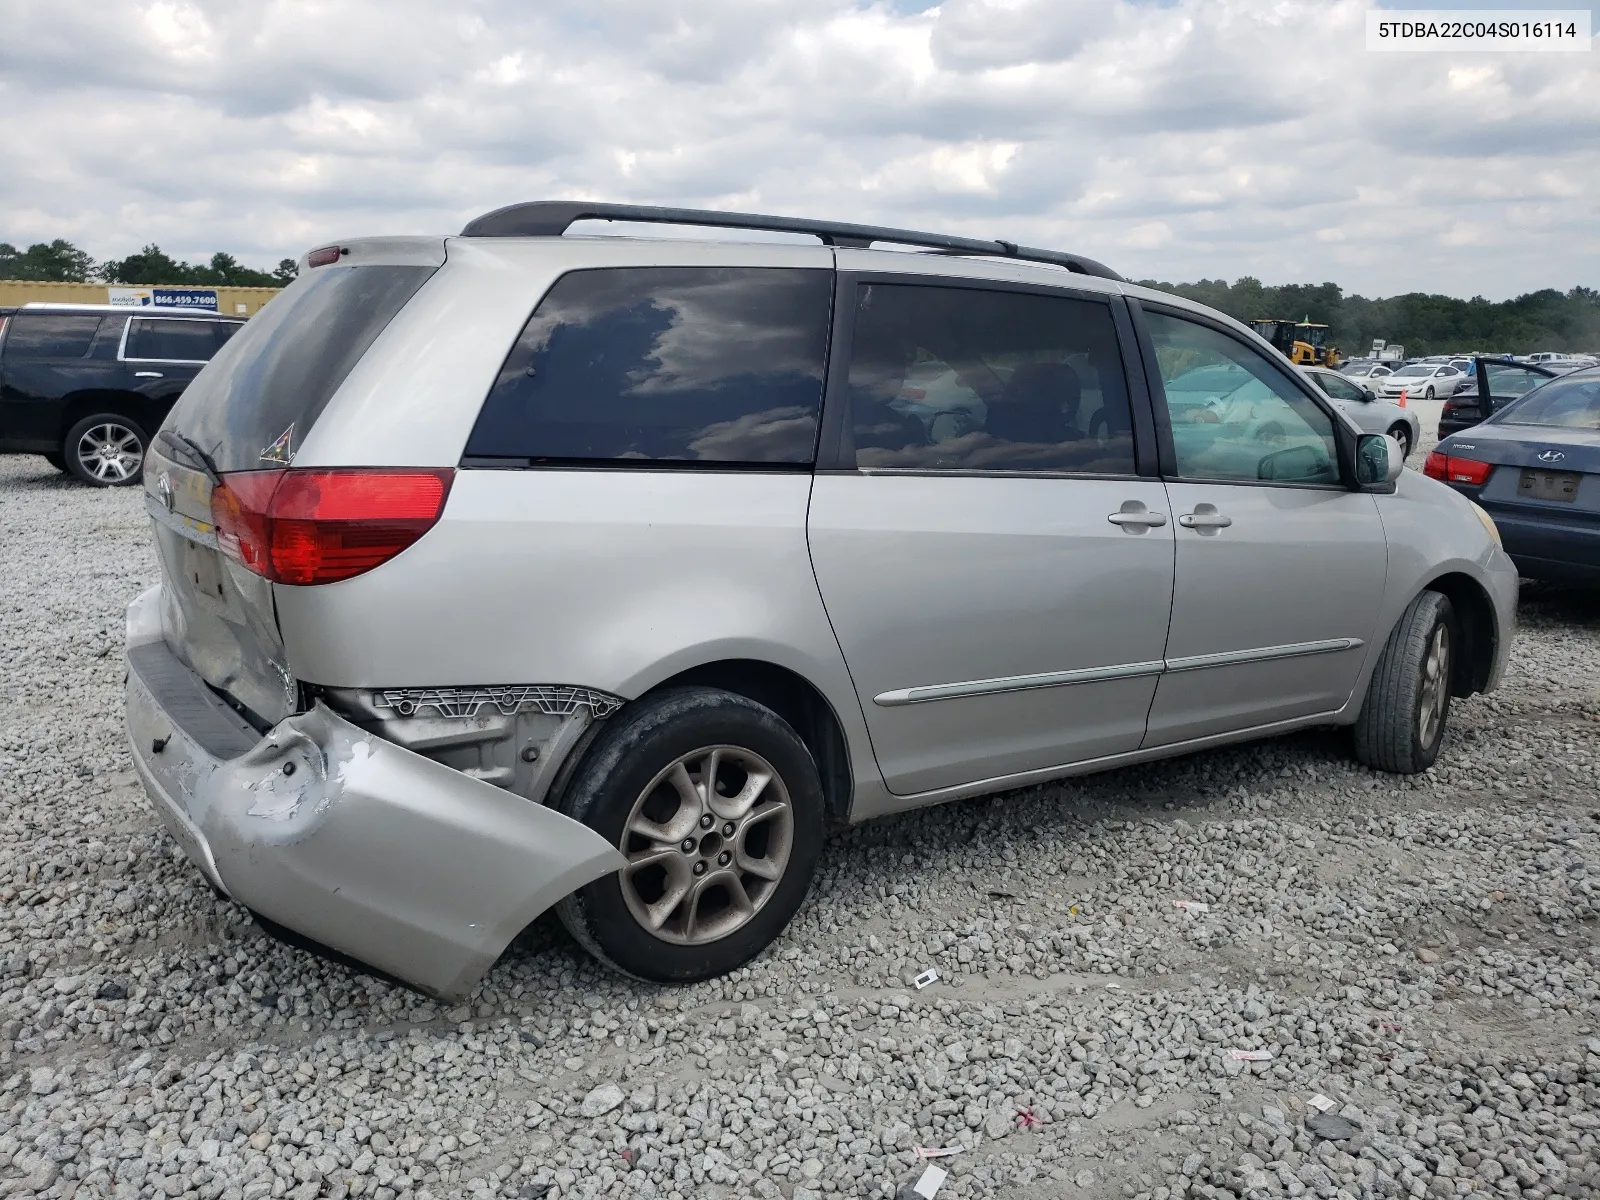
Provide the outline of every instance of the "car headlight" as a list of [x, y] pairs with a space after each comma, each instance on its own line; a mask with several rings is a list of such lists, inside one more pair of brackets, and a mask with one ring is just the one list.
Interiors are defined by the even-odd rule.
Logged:
[[1503, 548], [1500, 534], [1490, 514], [1480, 506], [1474, 502], [1469, 501], [1475, 514], [1498, 548]]

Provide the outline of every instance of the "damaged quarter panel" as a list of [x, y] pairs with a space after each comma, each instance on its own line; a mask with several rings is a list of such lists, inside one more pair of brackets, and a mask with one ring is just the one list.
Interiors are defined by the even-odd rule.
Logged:
[[805, 525], [811, 474], [654, 470], [462, 470], [458, 472], [445, 512], [434, 532], [374, 573], [320, 588], [278, 587], [278, 612], [296, 678], [343, 690], [530, 683], [579, 685], [632, 699], [685, 669], [720, 660], [755, 659], [786, 667], [814, 684], [828, 700], [844, 728], [858, 784], [877, 775], [857, 698], [821, 602], [806, 543]]
[[[269, 919], [441, 997], [463, 997], [525, 924], [568, 892], [620, 866], [622, 856], [587, 828], [553, 811], [368, 733], [321, 706], [284, 720], [259, 738], [157, 639], [129, 648], [128, 724], [136, 766], [163, 819], [192, 858], [231, 896]], [[149, 592], [134, 607], [155, 607]], [[130, 610], [130, 634], [143, 619]]]

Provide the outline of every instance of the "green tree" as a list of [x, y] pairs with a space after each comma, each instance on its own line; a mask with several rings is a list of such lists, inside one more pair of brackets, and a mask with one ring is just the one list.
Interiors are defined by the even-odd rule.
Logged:
[[108, 260], [102, 268], [103, 277], [110, 283], [141, 285], [183, 285], [195, 282], [193, 276], [196, 269], [189, 264], [173, 259], [154, 244], [148, 244], [140, 251], [121, 260]]
[[[279, 287], [284, 285], [281, 275], [283, 263], [272, 273], [241, 265], [232, 254], [217, 252], [206, 265], [196, 265], [174, 259], [151, 243], [138, 253], [119, 260], [108, 261], [102, 268], [102, 276], [110, 283], [159, 286], [164, 285], [214, 287]], [[292, 260], [283, 260], [293, 266]]]
[[277, 286], [286, 286], [294, 281], [298, 274], [298, 261], [289, 257], [281, 260], [273, 272], [273, 278]]
[[219, 252], [213, 255], [208, 267], [194, 269], [194, 281], [217, 286], [279, 287], [273, 274], [243, 266], [231, 255]]
[[94, 262], [88, 254], [61, 238], [48, 243], [35, 243], [22, 252], [9, 243], [0, 243], [0, 278], [16, 280], [77, 282], [86, 282], [94, 272]]
[[1150, 286], [1203, 303], [1247, 323], [1265, 317], [1294, 320], [1307, 319], [1330, 326], [1330, 339], [1348, 357], [1366, 353], [1375, 339], [1403, 344], [1410, 355], [1480, 352], [1521, 354], [1541, 350], [1600, 351], [1600, 291], [1580, 285], [1565, 293], [1550, 288], [1494, 303], [1480, 296], [1467, 299], [1418, 292], [1376, 299], [1344, 294], [1337, 284], [1266, 286], [1249, 276], [1230, 284], [1223, 279], [1181, 284], [1146, 282]]

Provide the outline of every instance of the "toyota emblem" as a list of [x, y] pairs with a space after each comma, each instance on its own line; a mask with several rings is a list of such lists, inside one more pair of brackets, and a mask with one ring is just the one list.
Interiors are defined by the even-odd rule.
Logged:
[[175, 507], [175, 499], [173, 487], [170, 475], [162, 474], [158, 481], [158, 495], [161, 502], [168, 511], [172, 512]]
[[1562, 461], [1565, 456], [1563, 451], [1549, 449], [1537, 455], [1540, 461], [1548, 463], [1556, 463]]

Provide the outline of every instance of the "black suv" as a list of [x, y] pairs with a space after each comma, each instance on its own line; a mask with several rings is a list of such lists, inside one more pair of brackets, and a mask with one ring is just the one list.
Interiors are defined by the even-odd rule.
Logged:
[[244, 322], [199, 310], [32, 304], [0, 315], [0, 453], [36, 453], [90, 486], [138, 484], [147, 443], [187, 384]]

